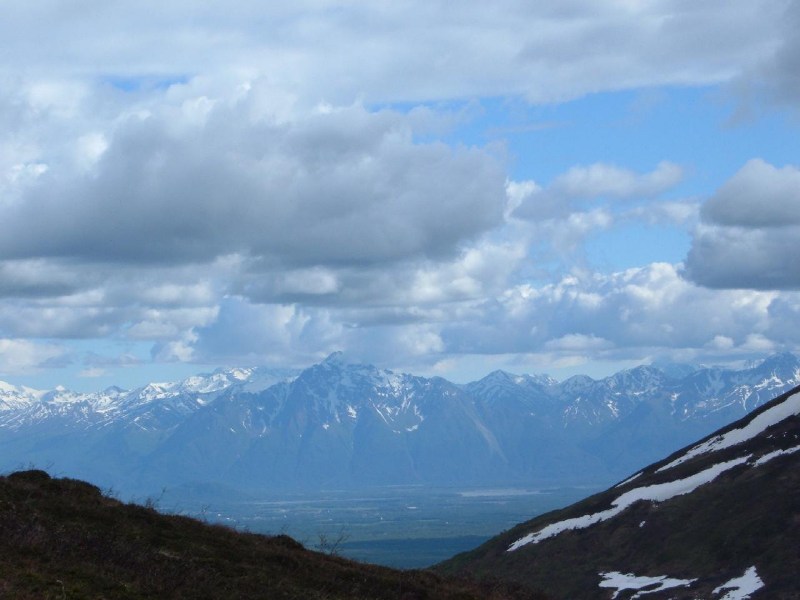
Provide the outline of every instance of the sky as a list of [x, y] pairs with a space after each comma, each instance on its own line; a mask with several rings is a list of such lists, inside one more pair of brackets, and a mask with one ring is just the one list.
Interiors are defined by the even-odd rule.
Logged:
[[598, 377], [633, 365], [665, 361], [732, 365], [800, 347], [800, 2], [796, 0], [614, 0], [326, 2], [170, 2], [9, 0], [0, 24], [0, 380], [33, 387], [90, 390], [175, 379], [225, 366], [308, 366], [335, 351], [383, 367], [468, 382], [496, 369], [563, 376], [579, 372]]

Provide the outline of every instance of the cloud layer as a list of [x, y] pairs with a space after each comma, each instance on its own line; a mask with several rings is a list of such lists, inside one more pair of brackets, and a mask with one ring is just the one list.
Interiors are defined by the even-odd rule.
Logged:
[[559, 101], [605, 90], [657, 85], [705, 85], [755, 73], [769, 77], [784, 94], [792, 91], [794, 35], [797, 7], [780, 0], [738, 3], [733, 11], [729, 2], [714, 0], [701, 5], [674, 0], [640, 3], [622, 1], [590, 2], [586, 0], [505, 3], [502, 9], [473, 0], [461, 2], [457, 11], [447, 4], [414, 1], [401, 4], [332, 4], [310, 0], [279, 6], [244, 0], [233, 9], [223, 2], [161, 4], [124, 2], [109, 6], [95, 1], [68, 8], [57, 2], [15, 3], [5, 9], [0, 33], [10, 56], [24, 56], [28, 72], [37, 75], [56, 72], [69, 77], [92, 75], [124, 87], [157, 86], [166, 81], [203, 74], [219, 78], [247, 78], [263, 72], [282, 88], [313, 101], [348, 102], [358, 95], [369, 101], [423, 101], [478, 95], [522, 94], [535, 101]]
[[[558, 361], [641, 360], [654, 356], [733, 357], [799, 345], [800, 268], [791, 247], [800, 232], [799, 167], [753, 156], [724, 183], [695, 167], [696, 148], [676, 152], [656, 123], [647, 138], [659, 154], [646, 165], [635, 150], [607, 158], [602, 141], [630, 123], [594, 123], [583, 131], [564, 121], [565, 144], [542, 149], [536, 128], [522, 130], [547, 169], [533, 163], [520, 177], [511, 176], [528, 156], [513, 147], [521, 133], [478, 123], [488, 103], [512, 113], [516, 102], [547, 122], [552, 108], [595, 97], [599, 108], [611, 92], [636, 95], [690, 86], [734, 98], [740, 107], [797, 106], [798, 3], [773, 0], [690, 3], [678, 0], [509, 2], [502, 8], [471, 0], [453, 6], [429, 2], [338, 4], [309, 0], [283, 5], [246, 1], [235, 3], [86, 2], [69, 7], [57, 2], [10, 2], [0, 23], [6, 59], [0, 62], [0, 372], [26, 372], [74, 364], [86, 378], [145, 363], [302, 363], [342, 347], [367, 360], [441, 365], [468, 354], [538, 356]], [[586, 242], [627, 229], [693, 235], [685, 264], [643, 263], [633, 268], [602, 268]], [[116, 344], [118, 356], [76, 350], [76, 343]], [[588, 140], [597, 152], [580, 153]]]

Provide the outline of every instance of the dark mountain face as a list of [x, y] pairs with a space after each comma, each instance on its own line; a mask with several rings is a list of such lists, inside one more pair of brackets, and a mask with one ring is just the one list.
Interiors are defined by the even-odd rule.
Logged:
[[424, 378], [347, 362], [337, 354], [301, 372], [233, 369], [196, 377], [177, 384], [152, 384], [130, 392], [113, 388], [93, 394], [75, 394], [62, 389], [44, 393], [0, 384], [0, 467], [7, 470], [35, 464], [136, 494], [192, 482], [209, 482], [256, 489], [310, 488], [397, 484], [468, 485], [548, 485], [605, 484], [726, 424], [800, 382], [800, 363], [793, 355], [777, 355], [747, 370], [638, 367], [598, 381], [579, 375], [560, 383], [545, 376], [520, 376], [498, 371], [476, 382], [459, 386], [440, 378]]
[[644, 469], [606, 491], [567, 508], [540, 517], [511, 529], [474, 551], [457, 556], [439, 567], [443, 573], [469, 573], [478, 577], [497, 577], [543, 590], [557, 598], [581, 599], [610, 598], [717, 598], [797, 598], [800, 594], [800, 555], [797, 542], [800, 531], [800, 387], [795, 388], [738, 421]]

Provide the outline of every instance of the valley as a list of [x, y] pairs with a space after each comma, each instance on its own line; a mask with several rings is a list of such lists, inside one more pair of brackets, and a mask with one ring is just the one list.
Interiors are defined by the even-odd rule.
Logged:
[[159, 508], [168, 513], [180, 514], [227, 525], [237, 530], [273, 535], [287, 534], [307, 547], [361, 561], [398, 568], [419, 568], [428, 567], [456, 554], [476, 547], [494, 535], [536, 515], [573, 503], [599, 490], [601, 486], [591, 487], [547, 489], [483, 488], [431, 488], [415, 486], [282, 494], [266, 494], [250, 499], [228, 500], [222, 498], [212, 501], [200, 498], [179, 497], [180, 492], [166, 491], [158, 501]]

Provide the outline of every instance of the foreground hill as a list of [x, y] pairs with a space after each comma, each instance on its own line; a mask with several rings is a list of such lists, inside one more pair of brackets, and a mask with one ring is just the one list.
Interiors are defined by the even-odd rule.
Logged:
[[578, 375], [560, 383], [546, 376], [514, 375], [500, 371], [465, 385], [349, 363], [340, 353], [299, 372], [259, 369], [229, 369], [171, 384], [151, 384], [131, 392], [113, 388], [88, 395], [61, 390], [38, 391], [0, 383], [0, 469], [12, 470], [33, 464], [135, 495], [146, 495], [162, 488], [208, 482], [253, 491], [305, 488], [316, 489], [389, 485], [535, 485], [540, 486], [605, 485], [731, 422], [800, 383], [800, 361], [791, 354], [775, 355], [745, 370], [645, 365], [598, 380]]
[[62, 598], [189, 598], [193, 599], [214, 598], [327, 599], [449, 599], [458, 600], [542, 598], [507, 585], [469, 584], [422, 571], [400, 571], [362, 564], [308, 550], [286, 536], [269, 537], [244, 533], [182, 517], [162, 515], [151, 508], [126, 504], [102, 495], [97, 487], [77, 480], [51, 478], [47, 473], [35, 470], [15, 473], [0, 479], [0, 597], [21, 599]]
[[567, 508], [544, 515], [507, 531], [472, 552], [462, 554], [439, 566], [441, 573], [469, 573], [479, 578], [489, 576], [537, 587], [559, 599], [621, 598], [693, 598], [739, 600], [744, 598], [797, 599], [800, 593], [800, 387], [795, 388], [737, 422], [643, 470], [614, 487]]

